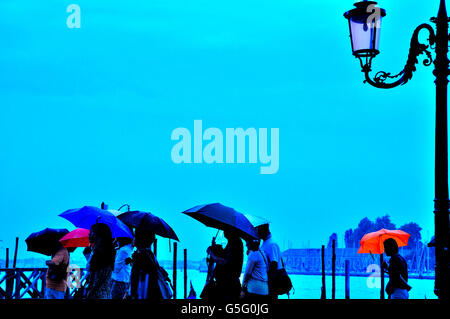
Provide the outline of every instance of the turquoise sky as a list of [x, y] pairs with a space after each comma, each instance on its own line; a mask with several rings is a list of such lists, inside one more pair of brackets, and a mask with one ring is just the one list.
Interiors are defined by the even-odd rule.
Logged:
[[[73, 1], [25, 1], [1, 0], [0, 5], [0, 202], [1, 211], [0, 247], [13, 249], [14, 237], [20, 236], [19, 258], [36, 255], [26, 252], [24, 239], [32, 232], [47, 227], [74, 227], [57, 215], [67, 209], [106, 202], [115, 209], [127, 202], [134, 209], [154, 212], [172, 225], [190, 256], [196, 259], [203, 257], [214, 231], [179, 212], [196, 205], [218, 201], [245, 213], [259, 215], [271, 220], [274, 235], [284, 249], [288, 239], [296, 247], [320, 247], [334, 231], [338, 233], [341, 247], [344, 231], [366, 216], [372, 219], [387, 213], [398, 226], [411, 221], [417, 222], [424, 228], [423, 235], [427, 241], [433, 233], [435, 95], [432, 68], [419, 65], [412, 81], [403, 87], [390, 90], [380, 90], [364, 84], [358, 61], [352, 56], [347, 25], [342, 13], [352, 8], [353, 1], [231, 0]], [[260, 164], [174, 164], [171, 159], [171, 132], [180, 126], [192, 130], [195, 119], [202, 120], [204, 128], [280, 128], [280, 160], [278, 174], [259, 175]], [[396, 73], [403, 68], [414, 28], [437, 14], [438, 1], [401, 1], [385, 0], [378, 3], [388, 12], [382, 23], [380, 54], [374, 61], [374, 69]], [[81, 29], [68, 29], [66, 7], [72, 3], [81, 6]], [[169, 258], [167, 240], [160, 240], [159, 258]]]

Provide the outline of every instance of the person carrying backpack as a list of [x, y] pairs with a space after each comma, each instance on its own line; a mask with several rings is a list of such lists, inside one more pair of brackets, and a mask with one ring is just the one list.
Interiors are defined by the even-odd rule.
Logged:
[[46, 280], [45, 299], [64, 299], [67, 286], [67, 278], [68, 274], [67, 270], [70, 262], [70, 258], [68, 250], [58, 243], [56, 249], [55, 247], [55, 252], [52, 256], [51, 260], [45, 261], [48, 268], [46, 276]]
[[144, 299], [156, 301], [172, 298], [173, 290], [167, 273], [159, 264], [155, 256], [151, 250], [151, 246], [155, 240], [155, 234], [152, 232], [138, 228], [136, 228], [135, 235], [135, 240], [134, 244], [137, 250], [133, 253], [131, 260], [129, 260], [132, 264], [130, 283], [130, 299]]

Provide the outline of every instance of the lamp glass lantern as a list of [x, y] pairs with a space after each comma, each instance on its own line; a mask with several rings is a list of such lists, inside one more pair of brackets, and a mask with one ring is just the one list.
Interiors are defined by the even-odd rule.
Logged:
[[345, 13], [344, 18], [348, 19], [353, 55], [359, 58], [372, 58], [379, 54], [379, 42], [380, 36], [381, 18], [385, 16], [386, 14], [385, 10], [378, 7], [376, 1], [362, 1], [354, 4], [355, 8]]

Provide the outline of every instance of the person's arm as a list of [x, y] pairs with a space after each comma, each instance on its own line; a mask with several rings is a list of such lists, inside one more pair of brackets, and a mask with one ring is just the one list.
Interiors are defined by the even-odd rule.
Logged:
[[272, 280], [274, 277], [277, 271], [278, 267], [278, 260], [280, 260], [279, 248], [278, 246], [274, 244], [271, 248], [272, 250], [271, 254], [272, 258], [273, 259], [269, 260], [268, 273], [269, 280]]
[[270, 281], [273, 280], [274, 277], [277, 271], [278, 267], [278, 263], [275, 261], [271, 261], [269, 265], [268, 273], [268, 277]]
[[212, 252], [209, 252], [210, 255], [214, 262], [216, 262], [216, 263], [221, 265], [226, 264], [227, 260], [224, 258], [220, 257], [216, 255]]
[[389, 265], [385, 262], [387, 261], [383, 261], [382, 266], [381, 264], [381, 269], [383, 272], [388, 274], [389, 272]]
[[61, 264], [63, 262], [64, 258], [64, 252], [63, 250], [59, 250], [52, 258], [51, 260], [47, 261], [46, 260], [46, 265], [49, 266], [57, 266]]
[[226, 264], [227, 260], [228, 259], [219, 256], [217, 251], [216, 249], [212, 249], [212, 247], [208, 247], [207, 252], [210, 255], [214, 262], [218, 263], [216, 264], [222, 264], [220, 265]]

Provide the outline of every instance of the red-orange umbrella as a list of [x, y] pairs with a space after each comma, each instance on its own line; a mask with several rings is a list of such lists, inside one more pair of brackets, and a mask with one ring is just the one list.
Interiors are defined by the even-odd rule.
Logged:
[[393, 238], [397, 243], [399, 247], [407, 246], [410, 234], [400, 230], [390, 230], [382, 229], [375, 232], [368, 233], [364, 235], [360, 242], [360, 247], [357, 253], [362, 253], [383, 254], [384, 250], [383, 242], [389, 238]]
[[66, 248], [73, 247], [88, 247], [89, 245], [89, 235], [90, 231], [88, 229], [78, 228], [70, 232], [60, 239], [61, 244]]

